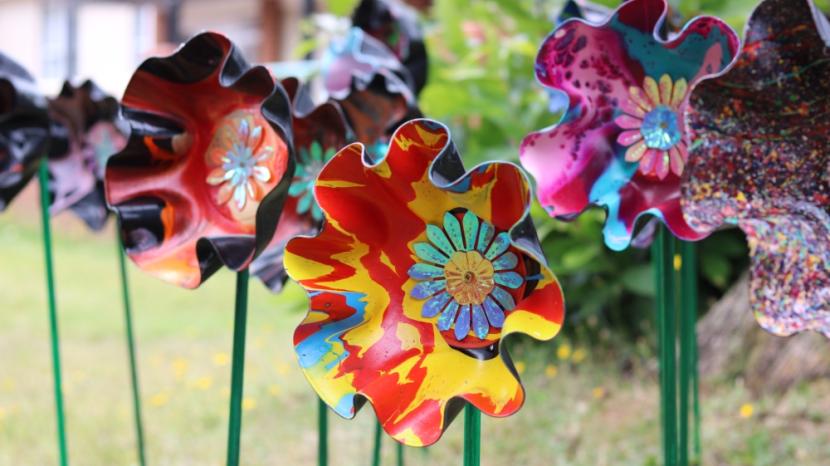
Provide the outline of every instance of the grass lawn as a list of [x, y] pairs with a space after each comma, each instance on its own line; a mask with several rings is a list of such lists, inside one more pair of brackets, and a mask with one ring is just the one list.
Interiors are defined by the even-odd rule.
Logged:
[[[555, 343], [518, 346], [514, 354], [528, 390], [526, 407], [511, 419], [483, 419], [483, 465], [659, 465], [658, 402], [653, 362], [624, 377], [616, 368], [613, 354], [557, 347]], [[218, 465], [224, 464], [229, 390], [234, 275], [221, 271], [196, 292], [183, 290], [150, 278], [131, 265], [130, 271], [149, 464], [153, 466]], [[122, 308], [113, 230], [96, 235], [85, 231], [69, 213], [53, 221], [58, 300], [71, 464], [87, 466], [135, 465], [136, 461]], [[32, 187], [0, 221], [0, 465], [37, 466], [57, 464], [52, 379], [40, 236]], [[316, 398], [296, 365], [290, 337], [305, 308], [305, 295], [294, 285], [276, 297], [252, 279], [249, 318], [242, 461], [246, 465], [312, 465], [316, 457]], [[738, 383], [703, 387], [703, 463], [747, 465], [830, 465], [830, 429], [824, 419], [830, 408], [830, 383], [820, 382], [802, 386], [782, 397], [754, 399]], [[370, 464], [374, 420], [368, 407], [349, 422], [331, 415], [330, 453], [332, 466]], [[459, 418], [438, 445], [426, 450], [406, 449], [406, 465], [460, 465], [462, 424]], [[384, 465], [395, 464], [392, 440], [383, 439]]]

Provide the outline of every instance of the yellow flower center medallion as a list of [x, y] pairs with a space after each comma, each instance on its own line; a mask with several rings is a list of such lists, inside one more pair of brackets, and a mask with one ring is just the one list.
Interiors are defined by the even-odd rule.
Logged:
[[492, 263], [486, 259], [477, 251], [455, 251], [444, 268], [444, 273], [447, 284], [447, 291], [460, 305], [477, 304], [482, 304], [487, 296], [491, 293], [495, 285], [494, 277], [495, 271]]

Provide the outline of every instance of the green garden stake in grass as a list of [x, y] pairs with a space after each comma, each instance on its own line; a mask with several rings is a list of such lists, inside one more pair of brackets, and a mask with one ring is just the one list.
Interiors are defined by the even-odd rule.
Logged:
[[227, 456], [227, 466], [238, 466], [240, 458], [240, 444], [242, 421], [242, 404], [244, 385], [245, 346], [247, 317], [248, 283], [249, 276], [248, 269], [237, 272], [233, 343], [230, 405]]
[[47, 163], [43, 161], [39, 168], [39, 178], [44, 254], [50, 327], [52, 361], [53, 365], [54, 389], [60, 466], [65, 466], [69, 465], [65, 421], [64, 404], [62, 386], [62, 377], [57, 313], [53, 264], [49, 206], [48, 171]]
[[134, 417], [137, 447], [137, 453], [140, 466], [146, 465], [141, 403], [140, 398], [140, 391], [136, 358], [135, 340], [134, 338], [132, 312], [129, 292], [128, 279], [125, 257], [123, 251], [123, 247], [120, 235], [120, 229], [116, 228], [116, 243], [122, 289], [122, 296], [125, 319], [125, 324], [130, 370], [130, 375], [132, 391]]
[[697, 362], [696, 354], [697, 350], [696, 322], [697, 318], [697, 273], [696, 244], [691, 242], [680, 242], [680, 264], [681, 298], [680, 371], [680, 466], [685, 466], [690, 463], [689, 448], [690, 423], [689, 414], [689, 405], [693, 406], [692, 432], [694, 436], [694, 462], [700, 462], [699, 437], [699, 420]]
[[464, 466], [480, 466], [481, 414], [479, 410], [472, 405], [468, 403], [465, 407], [464, 413], [465, 417], [464, 432]]
[[401, 443], [397, 443], [396, 448], [397, 446], [397, 466], [404, 466], [404, 445]]
[[661, 402], [661, 417], [663, 444], [664, 466], [673, 466], [677, 464], [678, 456], [677, 441], [678, 443], [676, 414], [677, 408], [675, 365], [676, 324], [675, 315], [675, 294], [673, 265], [674, 257], [674, 240], [666, 228], [661, 226], [658, 231], [652, 247], [652, 261], [654, 265], [656, 292], [658, 338], [659, 346]]
[[327, 405], [322, 400], [318, 398], [318, 466], [328, 466], [328, 418]]
[[374, 444], [372, 458], [372, 466], [380, 466], [381, 460], [381, 452], [382, 432], [382, 428], [379, 420], [376, 424], [374, 435]]

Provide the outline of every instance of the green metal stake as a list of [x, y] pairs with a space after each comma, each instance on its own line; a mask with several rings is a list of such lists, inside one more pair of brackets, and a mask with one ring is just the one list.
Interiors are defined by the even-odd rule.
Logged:
[[674, 259], [674, 242], [665, 227], [660, 226], [652, 250], [655, 275], [657, 310], [658, 336], [660, 359], [661, 410], [664, 462], [664, 466], [675, 466], [677, 462], [677, 423], [676, 414], [677, 408], [675, 363], [676, 364], [675, 354], [676, 332], [674, 274], [672, 263]]
[[318, 398], [318, 466], [328, 466], [328, 416], [327, 405], [322, 400]]
[[480, 466], [480, 448], [481, 426], [481, 412], [469, 403], [465, 407], [464, 453], [464, 466]]
[[401, 443], [397, 443], [397, 466], [404, 466], [404, 445]]
[[699, 415], [697, 377], [697, 342], [696, 331], [698, 286], [697, 275], [696, 244], [691, 242], [681, 242], [680, 246], [681, 266], [681, 298], [682, 316], [680, 345], [681, 349], [680, 358], [681, 373], [680, 382], [680, 462], [682, 466], [689, 465], [689, 409], [690, 401], [693, 406], [694, 426], [694, 462], [700, 462], [699, 439]]
[[376, 424], [374, 438], [374, 444], [372, 460], [372, 466], [380, 466], [381, 458], [381, 452], [382, 428], [379, 420]]
[[68, 450], [67, 446], [63, 397], [58, 325], [57, 315], [52, 250], [49, 210], [48, 169], [47, 163], [42, 161], [39, 168], [39, 177], [43, 239], [45, 268], [47, 285], [47, 293], [49, 313], [52, 356], [57, 429], [59, 452], [59, 462], [61, 466], [68, 466]]
[[133, 329], [133, 323], [129, 291], [127, 270], [122, 241], [120, 235], [120, 229], [116, 227], [116, 239], [117, 253], [119, 260], [123, 305], [125, 316], [125, 322], [132, 391], [135, 428], [136, 432], [137, 452], [140, 466], [145, 466], [146, 462], [144, 440], [144, 435], [140, 397], [140, 392], [137, 367], [135, 343]]
[[227, 457], [227, 466], [238, 466], [240, 458], [240, 444], [242, 420], [242, 405], [244, 382], [245, 348], [247, 312], [248, 289], [249, 271], [245, 269], [237, 273], [233, 344], [230, 405]]

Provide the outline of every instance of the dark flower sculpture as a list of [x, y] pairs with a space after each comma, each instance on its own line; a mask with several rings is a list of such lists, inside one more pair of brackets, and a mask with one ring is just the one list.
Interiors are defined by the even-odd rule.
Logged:
[[536, 65], [537, 79], [545, 86], [566, 93], [569, 99], [569, 108], [558, 125], [529, 135], [523, 141], [520, 154], [522, 163], [537, 180], [539, 200], [550, 214], [567, 219], [579, 214], [591, 204], [605, 207], [608, 216], [604, 230], [605, 243], [612, 249], [621, 250], [629, 245], [638, 217], [647, 213], [661, 218], [675, 235], [686, 240], [700, 239], [703, 235], [686, 225], [680, 207], [680, 179], [687, 161], [687, 143], [680, 117], [691, 89], [702, 79], [722, 72], [732, 61], [738, 45], [736, 34], [717, 18], [701, 17], [692, 21], [672, 40], [665, 42], [657, 37], [667, 8], [664, 0], [631, 0], [618, 8], [603, 25], [593, 25], [578, 19], [568, 20], [554, 30], [541, 46]]
[[58, 96], [49, 102], [51, 125], [51, 138], [49, 164], [50, 213], [54, 215], [71, 208], [92, 230], [100, 230], [105, 225], [109, 212], [106, 203], [103, 188], [104, 170], [107, 158], [122, 149], [126, 143], [124, 133], [119, 126], [119, 108], [117, 100], [105, 94], [92, 81], [87, 81], [77, 88], [66, 82]]
[[123, 98], [123, 112], [132, 129], [127, 147], [108, 161], [106, 172], [106, 199], [117, 213], [127, 254], [142, 269], [164, 280], [189, 288], [195, 288], [224, 264], [235, 270], [242, 270], [265, 249], [274, 234], [294, 169], [289, 100], [282, 86], [272, 78], [264, 67], [250, 67], [228, 39], [216, 33], [202, 33], [191, 39], [170, 57], [146, 59], [133, 76]]
[[313, 189], [317, 176], [325, 163], [333, 157], [336, 152], [347, 144], [347, 133], [346, 124], [339, 108], [334, 102], [328, 102], [315, 107], [305, 90], [296, 79], [290, 78], [282, 82], [291, 101], [293, 112], [293, 128], [294, 146], [296, 150], [296, 166], [277, 230], [269, 246], [251, 265], [251, 272], [263, 281], [268, 288], [275, 292], [280, 291], [287, 278], [283, 265], [283, 254], [286, 243], [291, 238], [300, 234], [312, 234], [318, 230], [322, 222], [323, 214], [314, 197]]
[[734, 67], [721, 77], [702, 83], [692, 93], [686, 119], [694, 145], [690, 147], [690, 162], [682, 186], [684, 214], [690, 225], [705, 235], [725, 223], [738, 225], [747, 235], [752, 256], [750, 297], [757, 320], [764, 329], [780, 336], [813, 329], [830, 337], [830, 161], [830, 22], [810, 0], [765, 0], [755, 10], [748, 22], [742, 51]]
[[415, 12], [399, 3], [395, 3], [384, 0], [362, 0], [353, 13], [352, 20], [353, 25], [361, 29], [387, 46], [407, 69], [413, 82], [413, 90], [416, 95], [420, 93], [427, 81], [428, 65], [427, 53], [422, 30]]
[[49, 123], [45, 98], [37, 93], [35, 82], [28, 72], [8, 57], [0, 53], [0, 212], [6, 209], [13, 198], [21, 191], [36, 172], [39, 160], [46, 155], [49, 139]]
[[522, 170], [508, 162], [485, 163], [466, 173], [445, 126], [430, 120], [413, 120], [398, 128], [385, 157], [369, 158], [360, 144], [352, 144], [336, 154], [321, 171], [314, 190], [326, 222], [317, 236], [293, 238], [286, 248], [285, 266], [290, 276], [308, 291], [311, 302], [308, 315], [295, 332], [294, 341], [301, 368], [320, 397], [340, 415], [351, 418], [366, 399], [371, 403], [383, 428], [397, 440], [413, 447], [435, 443], [466, 400], [489, 415], [506, 416], [519, 410], [525, 394], [502, 342], [510, 333], [524, 333], [543, 341], [557, 335], [564, 317], [563, 294], [542, 253], [529, 213], [530, 189]]

